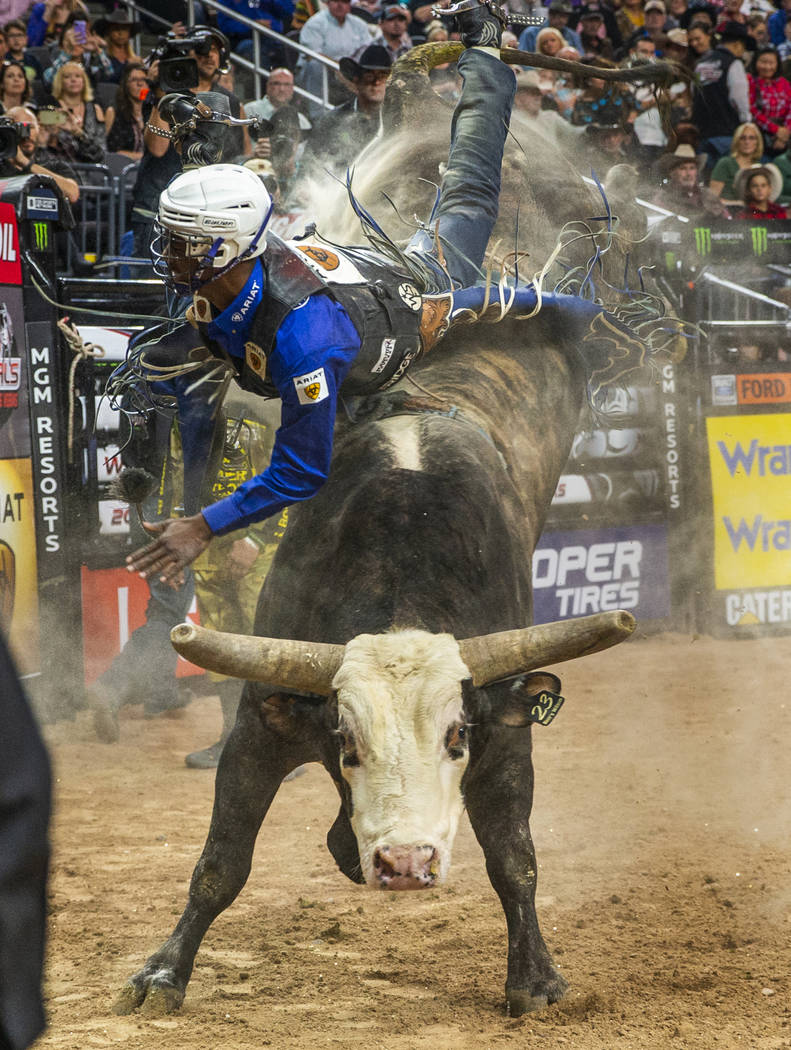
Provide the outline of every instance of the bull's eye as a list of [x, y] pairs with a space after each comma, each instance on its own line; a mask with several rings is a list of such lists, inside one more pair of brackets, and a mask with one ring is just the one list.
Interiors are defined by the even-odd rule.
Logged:
[[468, 742], [467, 726], [462, 723], [458, 723], [450, 727], [446, 735], [445, 746], [451, 758], [456, 759], [462, 758], [466, 753]]
[[341, 762], [344, 767], [353, 767], [359, 765], [359, 759], [357, 754], [356, 743], [353, 734], [344, 728], [342, 728], [336, 731], [341, 743]]

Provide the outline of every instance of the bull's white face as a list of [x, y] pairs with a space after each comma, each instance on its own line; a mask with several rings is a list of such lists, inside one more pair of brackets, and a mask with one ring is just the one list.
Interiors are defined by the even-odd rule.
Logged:
[[344, 661], [332, 684], [337, 693], [342, 773], [351, 790], [353, 809], [351, 820], [358, 844], [363, 874], [369, 886], [394, 889], [417, 889], [439, 884], [448, 873], [452, 845], [464, 804], [460, 785], [469, 757], [463, 711], [461, 682], [469, 675], [454, 637], [418, 631], [401, 631], [383, 635], [360, 635], [347, 644]]

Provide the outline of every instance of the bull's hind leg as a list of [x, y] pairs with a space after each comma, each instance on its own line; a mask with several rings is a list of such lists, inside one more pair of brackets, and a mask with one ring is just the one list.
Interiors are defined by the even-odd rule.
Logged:
[[114, 1005], [115, 1012], [126, 1015], [141, 1005], [146, 1014], [157, 1015], [173, 1012], [181, 1006], [200, 943], [213, 920], [231, 904], [243, 887], [249, 874], [255, 842], [261, 824], [284, 776], [303, 762], [316, 757], [299, 741], [285, 740], [264, 724], [253, 701], [247, 702], [248, 685], [237, 723], [227, 741], [218, 765], [213, 813], [206, 843], [191, 880], [188, 903], [172, 935], [146, 962], [141, 970], [128, 979]]
[[506, 988], [507, 1007], [512, 1017], [538, 1009], [561, 998], [568, 984], [555, 968], [540, 931], [535, 909], [537, 874], [535, 851], [529, 827], [533, 790], [533, 771], [529, 730], [492, 727], [487, 740], [473, 746], [472, 762], [465, 784], [466, 803], [471, 823], [484, 853], [490, 880], [500, 899], [506, 916], [509, 943]]

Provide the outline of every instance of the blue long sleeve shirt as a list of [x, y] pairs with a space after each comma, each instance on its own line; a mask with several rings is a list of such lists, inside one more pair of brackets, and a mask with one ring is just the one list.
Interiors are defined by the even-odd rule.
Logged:
[[[313, 497], [329, 475], [338, 391], [360, 349], [360, 336], [345, 310], [327, 295], [315, 293], [288, 314], [278, 330], [275, 345], [269, 359], [269, 372], [282, 400], [281, 423], [276, 435], [270, 464], [265, 471], [240, 486], [232, 495], [204, 509], [203, 515], [213, 533], [220, 535], [272, 516], [287, 505]], [[254, 331], [255, 315], [265, 287], [260, 259], [237, 298], [208, 326], [208, 335], [219, 343], [234, 360], [245, 360], [245, 343]]]

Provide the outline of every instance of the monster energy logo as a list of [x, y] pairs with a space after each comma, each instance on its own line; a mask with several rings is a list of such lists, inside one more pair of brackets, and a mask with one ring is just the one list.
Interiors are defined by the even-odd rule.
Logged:
[[694, 229], [696, 250], [700, 256], [705, 256], [711, 253], [711, 232], [710, 228], [699, 227]]
[[48, 249], [48, 232], [49, 224], [45, 222], [33, 222], [34, 247], [36, 251], [43, 251]]
[[751, 227], [752, 247], [754, 255], [759, 256], [763, 254], [767, 251], [767, 229], [764, 227]]

